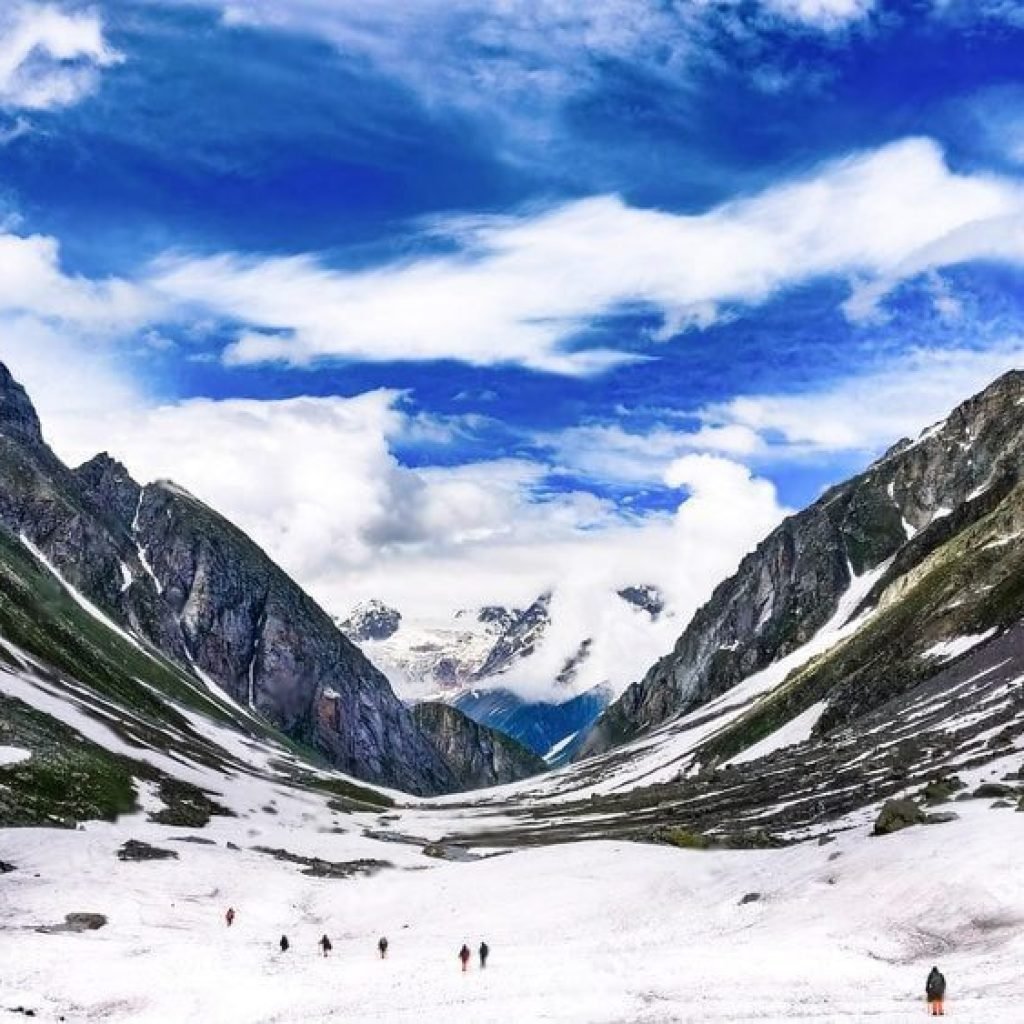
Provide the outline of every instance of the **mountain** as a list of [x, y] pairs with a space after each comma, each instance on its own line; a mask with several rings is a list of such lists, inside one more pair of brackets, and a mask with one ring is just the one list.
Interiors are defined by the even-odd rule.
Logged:
[[[491, 604], [474, 611], [462, 610], [446, 621], [430, 623], [412, 621], [375, 598], [356, 606], [339, 625], [387, 673], [400, 695], [411, 701], [440, 698], [462, 709], [477, 723], [503, 732], [543, 757], [558, 747], [557, 758], [549, 763], [561, 763], [575, 747], [614, 694], [606, 682], [580, 693], [575, 681], [593, 653], [594, 638], [582, 636], [576, 649], [551, 671], [551, 699], [531, 701], [517, 695], [515, 685], [519, 675], [552, 630], [552, 593], [546, 591], [524, 609]], [[664, 596], [654, 585], [640, 584], [622, 588], [615, 593], [633, 612], [650, 621], [658, 621], [667, 608]]]
[[915, 441], [903, 440], [863, 473], [828, 491], [808, 509], [787, 519], [752, 552], [695, 615], [672, 650], [608, 709], [594, 728], [578, 756], [604, 752], [736, 692], [742, 713], [719, 725], [703, 746], [705, 758], [727, 758], [802, 716], [814, 716], [806, 731], [820, 737], [850, 726], [937, 676], [950, 660], [1003, 634], [1024, 614], [1024, 486], [1024, 372], [1006, 374]]
[[[167, 481], [140, 487], [122, 466], [104, 453], [73, 471], [64, 466], [45, 443], [38, 418], [24, 389], [0, 366], [0, 530], [9, 578], [24, 590], [27, 581], [55, 577], [77, 604], [87, 606], [109, 635], [121, 630], [143, 653], [156, 655], [162, 676], [169, 672], [180, 689], [182, 674], [204, 689], [208, 682], [291, 738], [355, 777], [419, 793], [439, 793], [461, 786], [384, 677], [334, 625], [327, 614], [248, 537], [193, 496]], [[72, 635], [83, 628], [80, 615], [71, 623], [62, 613], [30, 622], [25, 613], [43, 599], [13, 603], [7, 593], [0, 621], [0, 635], [32, 660], [88, 684], [87, 659], [69, 653], [93, 645]]]
[[339, 629], [355, 643], [359, 644], [367, 642], [387, 640], [395, 634], [401, 625], [402, 617], [401, 613], [378, 600], [373, 599], [354, 609], [347, 619], [339, 624]]
[[457, 708], [442, 702], [425, 702], [413, 707], [413, 718], [442, 755], [452, 774], [468, 790], [515, 782], [545, 771], [548, 767], [545, 761], [519, 743], [498, 731], [479, 725]]
[[479, 690], [467, 690], [452, 698], [451, 703], [473, 720], [509, 736], [543, 758], [550, 767], [567, 761], [609, 702], [611, 694], [605, 687], [595, 687], [560, 703], [526, 700], [507, 689], [498, 687]]

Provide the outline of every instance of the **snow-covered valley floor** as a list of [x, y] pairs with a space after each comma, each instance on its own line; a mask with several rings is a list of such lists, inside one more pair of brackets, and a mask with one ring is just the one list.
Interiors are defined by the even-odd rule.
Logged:
[[[253, 1024], [260, 1022], [503, 1022], [910, 1021], [925, 1016], [922, 989], [928, 968], [938, 962], [950, 982], [948, 1018], [965, 1022], [1024, 1021], [1021, 968], [1024, 963], [1024, 816], [977, 801], [955, 805], [961, 820], [872, 839], [862, 826], [823, 846], [812, 843], [775, 851], [701, 852], [623, 843], [583, 843], [518, 852], [469, 863], [433, 861], [414, 846], [368, 839], [361, 832], [376, 816], [326, 815], [309, 802], [282, 800], [277, 815], [215, 820], [199, 833], [147, 824], [139, 817], [73, 831], [27, 829], [0, 831], [0, 857], [18, 869], [0, 876], [0, 1010], [33, 1009], [40, 1021]], [[395, 865], [370, 877], [318, 880], [251, 848], [257, 844], [340, 861], [374, 857]], [[115, 853], [127, 837], [177, 850], [177, 861], [121, 863]], [[58, 923], [70, 912], [103, 912], [110, 922], [98, 932], [43, 934], [36, 927]], [[492, 946], [491, 965], [462, 974], [455, 955], [464, 941], [475, 951], [482, 938]], [[317, 940], [326, 932], [335, 946], [330, 959], [317, 957]], [[216, 846], [177, 842], [171, 837], [193, 834], [214, 840]], [[376, 940], [383, 933], [391, 940], [388, 960], [377, 959]], [[230, 931], [223, 922], [229, 904], [239, 915]], [[282, 932], [292, 943], [286, 954], [276, 948]], [[740, 905], [747, 893], [761, 893], [761, 899]]]

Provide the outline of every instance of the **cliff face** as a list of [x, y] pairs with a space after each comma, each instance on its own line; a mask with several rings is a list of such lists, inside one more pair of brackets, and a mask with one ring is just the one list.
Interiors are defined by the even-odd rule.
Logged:
[[709, 602], [698, 611], [671, 651], [602, 715], [583, 748], [582, 756], [609, 749], [715, 697], [803, 645], [831, 619], [853, 579], [892, 561], [880, 586], [912, 569], [935, 549], [991, 511], [1014, 487], [1024, 468], [1024, 374], [1014, 370], [956, 409], [950, 416], [915, 442], [903, 441], [862, 474], [834, 488], [806, 510], [786, 520], [743, 560], [736, 574], [717, 588]]
[[485, 787], [509, 783], [543, 772], [547, 766], [541, 758], [504, 734], [476, 723], [455, 707], [441, 702], [426, 702], [416, 706], [412, 711], [417, 723], [429, 737], [451, 771], [467, 789]]
[[0, 528], [26, 540], [73, 586], [118, 624], [151, 644], [186, 669], [204, 673], [239, 702], [252, 707], [293, 738], [313, 746], [339, 768], [369, 781], [423, 794], [450, 791], [460, 785], [383, 677], [322, 611], [255, 543], [222, 517], [174, 485], [162, 483], [141, 488], [118, 462], [103, 454], [71, 472], [44, 443], [38, 418], [23, 388], [0, 365]]

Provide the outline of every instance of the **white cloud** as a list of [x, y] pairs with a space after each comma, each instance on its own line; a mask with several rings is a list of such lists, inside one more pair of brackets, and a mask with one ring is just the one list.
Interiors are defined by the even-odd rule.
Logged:
[[765, 8], [793, 21], [800, 21], [828, 29], [845, 25], [865, 18], [875, 8], [875, 0], [764, 0]]
[[[676, 515], [631, 516], [588, 493], [549, 493], [541, 486], [548, 466], [510, 458], [459, 467], [406, 468], [397, 461], [391, 448], [416, 422], [395, 392], [378, 391], [351, 398], [300, 398], [280, 401], [198, 400], [159, 405], [137, 394], [116, 391], [107, 380], [105, 412], [94, 403], [60, 408], [61, 395], [43, 386], [46, 430], [59, 454], [74, 465], [102, 448], [123, 459], [140, 481], [169, 476], [236, 522], [329, 608], [341, 614], [358, 601], [374, 595], [395, 604], [410, 617], [431, 618], [495, 601], [521, 605], [553, 589], [555, 626], [535, 658], [516, 675], [515, 685], [524, 693], [549, 694], [558, 671], [586, 635], [596, 642], [578, 687], [605, 681], [624, 686], [667, 649], [687, 618], [743, 555], [782, 515], [771, 483], [752, 478], [746, 468], [709, 456], [676, 462], [671, 485], [686, 489]], [[613, 595], [616, 588], [641, 581], [662, 587], [677, 615], [655, 627]], [[43, 384], [41, 364], [26, 376], [30, 388]], [[26, 360], [15, 360], [16, 370], [32, 369]]]
[[[536, 437], [537, 443], [551, 451], [553, 461], [565, 470], [596, 480], [634, 487], [650, 486], [664, 480], [674, 487], [685, 485], [673, 467], [685, 466], [704, 453], [763, 468], [787, 462], [824, 459], [837, 454], [853, 454], [867, 460], [903, 437], [913, 437], [1007, 370], [1024, 367], [1024, 340], [1011, 338], [984, 348], [913, 349], [872, 372], [850, 374], [806, 391], [740, 395], [728, 401], [694, 409], [687, 418], [670, 412], [656, 428], [626, 430], [630, 412], [622, 410], [620, 422], [588, 425]], [[964, 314], [959, 302], [939, 282], [932, 286], [942, 316], [958, 320]], [[688, 429], [677, 425], [684, 417], [697, 425]]]
[[94, 12], [66, 13], [56, 6], [32, 3], [15, 3], [0, 14], [0, 107], [40, 110], [67, 106], [78, 102], [96, 88], [100, 70], [121, 61], [121, 56], [105, 41], [101, 20]]
[[707, 423], [743, 427], [766, 438], [775, 438], [774, 455], [785, 459], [787, 446], [797, 454], [846, 451], [874, 453], [903, 437], [912, 437], [1007, 370], [1024, 367], [1024, 340], [1011, 339], [984, 349], [919, 349], [905, 354], [878, 371], [846, 377], [823, 389], [804, 393], [744, 396], [700, 411]]
[[326, 357], [372, 360], [458, 359], [473, 364], [517, 364], [560, 373], [588, 373], [606, 368], [627, 357], [577, 341], [575, 351], [566, 347], [598, 317], [643, 303], [673, 322], [684, 311], [701, 310], [705, 326], [721, 303], [758, 304], [784, 288], [824, 275], [843, 275], [858, 282], [847, 308], [852, 316], [867, 317], [898, 280], [951, 263], [980, 258], [1024, 261], [1024, 188], [1009, 179], [952, 173], [934, 142], [913, 138], [827, 165], [806, 177], [692, 217], [632, 208], [613, 196], [594, 197], [523, 217], [459, 219], [447, 225], [456, 255], [424, 256], [356, 272], [332, 270], [310, 256], [258, 260], [229, 254], [209, 258], [164, 260], [150, 283], [174, 303], [191, 304], [253, 325], [226, 352], [231, 364], [279, 361], [302, 366]]

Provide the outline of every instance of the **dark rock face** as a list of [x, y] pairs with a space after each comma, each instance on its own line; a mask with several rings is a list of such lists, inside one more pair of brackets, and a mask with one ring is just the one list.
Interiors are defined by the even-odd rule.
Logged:
[[99, 454], [73, 471], [75, 475], [85, 489], [101, 508], [107, 509], [116, 519], [130, 527], [134, 520], [143, 489], [131, 477], [126, 467], [104, 452]]
[[640, 584], [628, 586], [617, 591], [617, 595], [628, 604], [639, 610], [647, 613], [652, 620], [657, 620], [665, 609], [666, 604], [664, 595], [656, 586], [649, 584]]
[[420, 728], [427, 734], [455, 777], [461, 780], [465, 788], [478, 788], [514, 782], [546, 770], [544, 761], [510, 738], [494, 730], [480, 726], [456, 708], [440, 702], [428, 702], [415, 706], [413, 714]]
[[186, 670], [200, 669], [240, 703], [253, 707], [290, 736], [321, 751], [336, 766], [365, 780], [424, 794], [450, 791], [459, 785], [384, 678], [311, 599], [244, 534], [191, 495], [167, 482], [141, 488], [120, 464], [103, 453], [72, 472], [43, 443], [38, 418], [26, 394], [0, 364], [0, 529], [31, 544], [68, 582], [119, 625], [146, 640]]
[[[506, 672], [515, 662], [532, 654], [550, 624], [550, 611], [551, 593], [544, 593], [524, 611], [516, 611], [475, 675], [478, 680]], [[496, 621], [492, 618], [484, 619], [485, 614], [493, 613], [495, 609], [483, 609], [480, 614], [481, 621]]]
[[[875, 600], [885, 585], [910, 572], [944, 544], [997, 507], [1024, 475], [1024, 373], [1015, 370], [998, 380], [914, 443], [901, 442], [867, 471], [830, 491], [806, 510], [786, 520], [742, 561], [737, 573], [719, 586], [686, 628], [672, 652], [655, 664], [641, 681], [630, 686], [600, 720], [583, 748], [583, 756], [607, 750], [715, 697], [806, 643], [833, 615], [852, 579], [893, 559], [871, 597]], [[829, 710], [820, 728], [833, 727], [868, 709], [864, 687], [849, 687], [845, 700]]]
[[175, 613], [192, 660], [240, 702], [260, 711], [291, 735], [323, 751], [335, 765], [358, 776], [418, 793], [442, 792], [456, 784], [385, 678], [336, 627], [328, 615], [240, 531], [186, 492], [166, 483], [145, 487], [136, 518], [136, 534], [167, 603]]
[[20, 442], [42, 443], [41, 424], [34, 408], [25, 390], [11, 375], [6, 366], [0, 363], [0, 433]]

